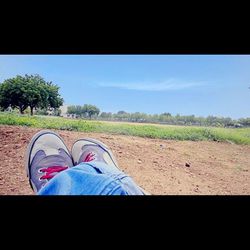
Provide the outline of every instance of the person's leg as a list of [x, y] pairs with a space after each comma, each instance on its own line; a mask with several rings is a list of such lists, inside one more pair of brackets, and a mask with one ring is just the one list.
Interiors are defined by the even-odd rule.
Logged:
[[88, 164], [83, 163], [71, 168], [66, 170], [60, 173], [56, 176], [39, 191], [37, 195], [127, 195], [129, 194], [119, 181], [106, 174], [102, 174], [94, 167]]

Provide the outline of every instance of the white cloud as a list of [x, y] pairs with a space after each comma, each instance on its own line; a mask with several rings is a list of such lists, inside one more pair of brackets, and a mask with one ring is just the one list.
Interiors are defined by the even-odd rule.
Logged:
[[122, 83], [116, 82], [98, 83], [99, 88], [100, 87], [111, 87], [115, 88], [132, 90], [143, 91], [162, 91], [179, 90], [192, 88], [202, 86], [206, 85], [205, 84], [204, 82], [187, 82], [174, 79], [169, 79], [169, 80], [158, 82], [134, 82]]

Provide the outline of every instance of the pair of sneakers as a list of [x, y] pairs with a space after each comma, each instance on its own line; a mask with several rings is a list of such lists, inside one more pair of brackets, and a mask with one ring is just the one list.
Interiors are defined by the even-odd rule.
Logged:
[[108, 146], [101, 142], [97, 140], [89, 138], [83, 138], [78, 140], [74, 143], [70, 152], [64, 142], [62, 138], [56, 133], [49, 130], [42, 130], [34, 135], [29, 144], [27, 149], [26, 162], [26, 170], [29, 181], [32, 188], [35, 192], [37, 192], [58, 173], [67, 169], [75, 166], [83, 162], [99, 161], [114, 166], [119, 169], [117, 162], [111, 151]]

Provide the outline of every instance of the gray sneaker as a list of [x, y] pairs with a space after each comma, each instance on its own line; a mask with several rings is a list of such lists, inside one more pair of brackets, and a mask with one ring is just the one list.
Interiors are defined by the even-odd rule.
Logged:
[[90, 138], [82, 138], [84, 139], [77, 140], [72, 147], [71, 151], [74, 164], [74, 165], [78, 165], [82, 162], [86, 162], [97, 161], [103, 162], [111, 166], [115, 167], [119, 170], [118, 164], [109, 147], [103, 143], [97, 140]]
[[67, 148], [62, 139], [59, 135], [51, 131], [47, 130], [42, 130], [34, 135], [29, 144], [27, 149], [26, 162], [26, 169], [30, 184], [33, 190], [37, 192], [51, 179], [58, 173], [67, 169], [73, 167], [72, 158], [70, 152]]

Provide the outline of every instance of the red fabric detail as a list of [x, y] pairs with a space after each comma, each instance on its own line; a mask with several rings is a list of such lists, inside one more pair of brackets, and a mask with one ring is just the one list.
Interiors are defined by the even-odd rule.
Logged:
[[51, 167], [40, 169], [40, 171], [45, 173], [45, 175], [44, 175], [39, 179], [49, 179], [53, 178], [56, 174], [57, 173], [62, 171], [68, 168], [67, 166], [63, 167], [65, 166], [51, 166]]
[[92, 152], [90, 152], [90, 154], [89, 152], [83, 161], [84, 162], [89, 162], [95, 159], [95, 154]]

